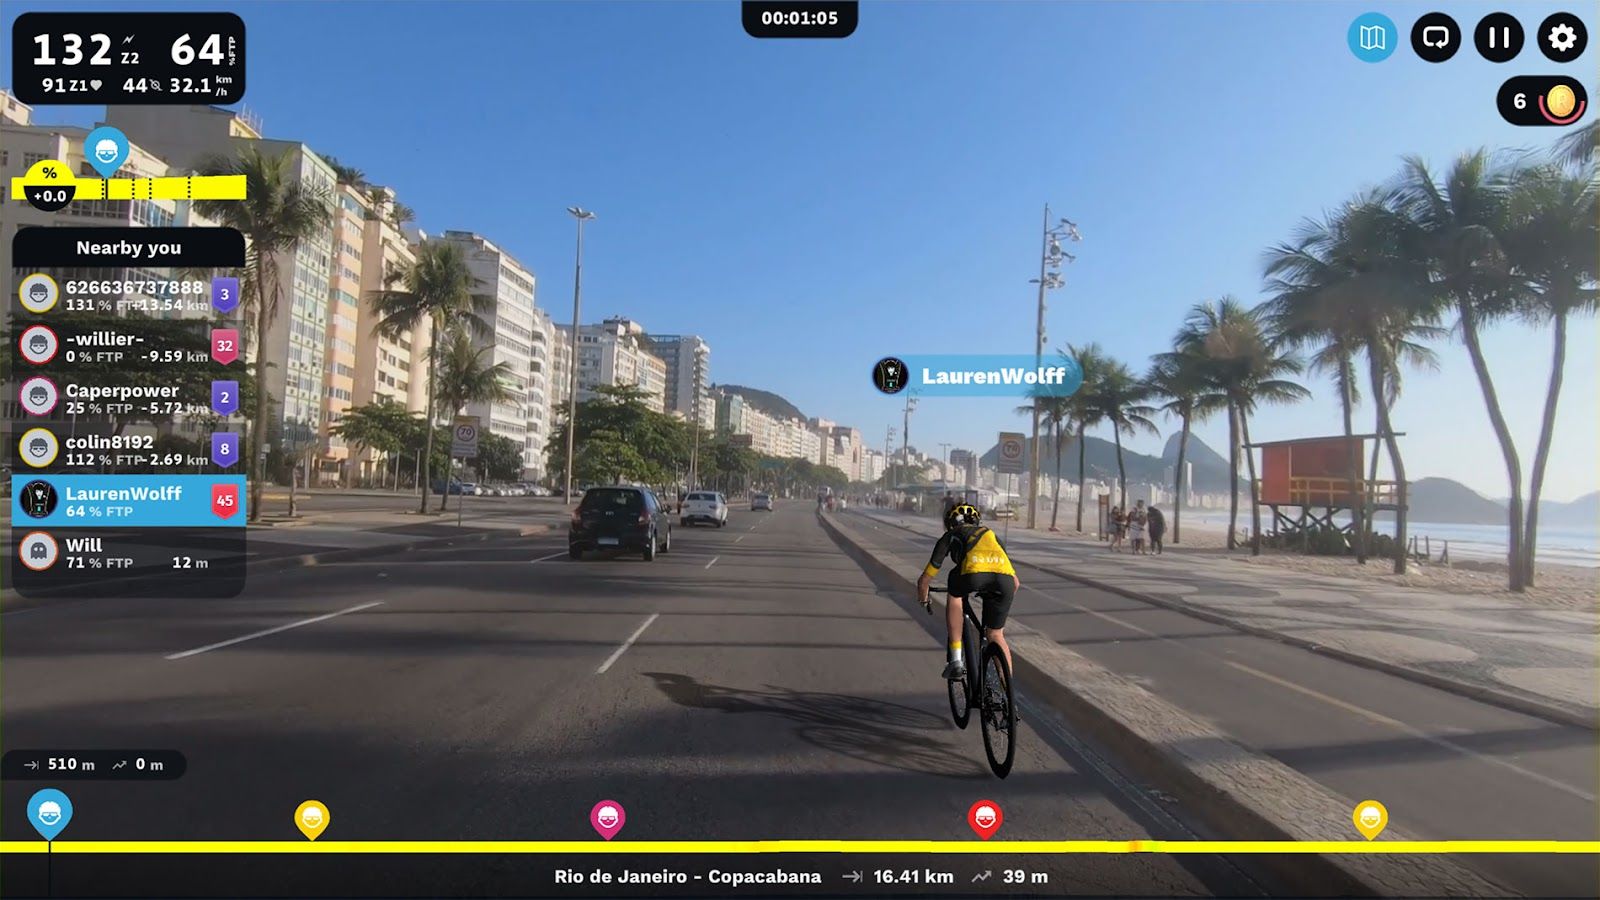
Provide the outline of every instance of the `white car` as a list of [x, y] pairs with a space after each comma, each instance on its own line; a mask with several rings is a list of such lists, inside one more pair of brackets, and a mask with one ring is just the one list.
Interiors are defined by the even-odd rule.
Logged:
[[713, 524], [720, 528], [726, 524], [728, 517], [728, 506], [722, 494], [714, 492], [697, 491], [688, 493], [680, 509], [680, 525], [686, 526], [702, 521]]
[[769, 511], [773, 511], [773, 500], [770, 494], [764, 493], [755, 493], [751, 495], [750, 506], [751, 511], [762, 510]]

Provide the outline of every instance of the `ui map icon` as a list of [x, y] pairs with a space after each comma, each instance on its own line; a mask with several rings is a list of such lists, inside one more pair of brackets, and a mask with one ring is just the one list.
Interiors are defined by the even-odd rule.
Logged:
[[212, 329], [211, 334], [211, 356], [216, 362], [227, 366], [239, 358], [239, 332], [235, 329]]
[[626, 821], [626, 814], [621, 804], [610, 800], [602, 800], [591, 809], [591, 825], [605, 840], [610, 841], [623, 827]]
[[71, 802], [65, 793], [56, 789], [48, 788], [36, 792], [30, 799], [27, 806], [28, 820], [35, 830], [47, 841], [53, 841], [68, 825], [72, 817], [73, 810]]
[[329, 823], [331, 817], [325, 804], [314, 800], [306, 800], [295, 811], [294, 821], [297, 828], [306, 836], [308, 840], [315, 841], [326, 828]]
[[211, 408], [218, 416], [231, 416], [240, 409], [239, 386], [238, 381], [212, 381], [211, 386]]
[[119, 129], [109, 126], [101, 126], [89, 132], [84, 141], [84, 146], [90, 165], [105, 179], [113, 178], [130, 155], [129, 142], [125, 134]]
[[240, 434], [228, 432], [214, 432], [211, 437], [211, 458], [214, 464], [223, 468], [228, 468], [236, 464], [240, 458]]
[[214, 309], [218, 312], [226, 315], [238, 308], [240, 300], [240, 288], [239, 279], [235, 277], [214, 277], [211, 281], [211, 302]]

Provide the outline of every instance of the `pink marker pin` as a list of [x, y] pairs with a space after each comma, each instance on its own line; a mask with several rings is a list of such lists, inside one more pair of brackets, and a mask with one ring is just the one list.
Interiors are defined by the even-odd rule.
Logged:
[[610, 800], [603, 800], [595, 805], [591, 811], [591, 825], [605, 840], [610, 841], [624, 826], [626, 819], [626, 814], [621, 804]]

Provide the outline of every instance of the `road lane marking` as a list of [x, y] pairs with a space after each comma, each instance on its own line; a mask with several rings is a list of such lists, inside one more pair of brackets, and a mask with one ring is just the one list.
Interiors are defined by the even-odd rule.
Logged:
[[735, 541], [735, 543], [739, 543], [743, 540], [745, 536], [739, 536]]
[[652, 613], [605, 661], [596, 671], [596, 674], [604, 674], [634, 643], [653, 622], [659, 618], [660, 613]]
[[568, 555], [569, 551], [558, 551], [560, 552], [550, 554], [546, 556], [533, 559], [528, 561], [530, 564], [548, 560], [561, 556]]
[[720, 556], [714, 556], [706, 565], [703, 569], [709, 569], [713, 564], [720, 559]]
[[231, 639], [168, 655], [164, 659], [176, 660], [215, 650], [311, 624], [382, 605], [385, 601], [375, 601], [339, 611], [294, 622]]
[[1527, 769], [1506, 760], [1483, 754], [1443, 738], [1424, 732], [1405, 723], [1327, 695], [1271, 674], [1231, 660], [1222, 660], [1230, 667], [1361, 716], [1377, 723], [1385, 725], [1442, 748], [1510, 770], [1559, 791], [1591, 803], [1597, 799], [1595, 795], [1561, 781]]

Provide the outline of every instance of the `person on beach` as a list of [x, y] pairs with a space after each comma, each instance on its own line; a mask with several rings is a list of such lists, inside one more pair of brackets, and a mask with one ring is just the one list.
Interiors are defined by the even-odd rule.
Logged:
[[1141, 500], [1136, 502], [1136, 506], [1129, 516], [1129, 525], [1131, 544], [1131, 553], [1143, 555], [1145, 551], [1146, 532], [1147, 520], [1144, 502]]
[[1158, 555], [1162, 553], [1165, 528], [1164, 514], [1157, 507], [1151, 506], [1148, 510], [1148, 527], [1151, 551]]
[[1122, 543], [1126, 526], [1126, 517], [1121, 507], [1113, 507], [1110, 514], [1110, 549], [1122, 553]]

